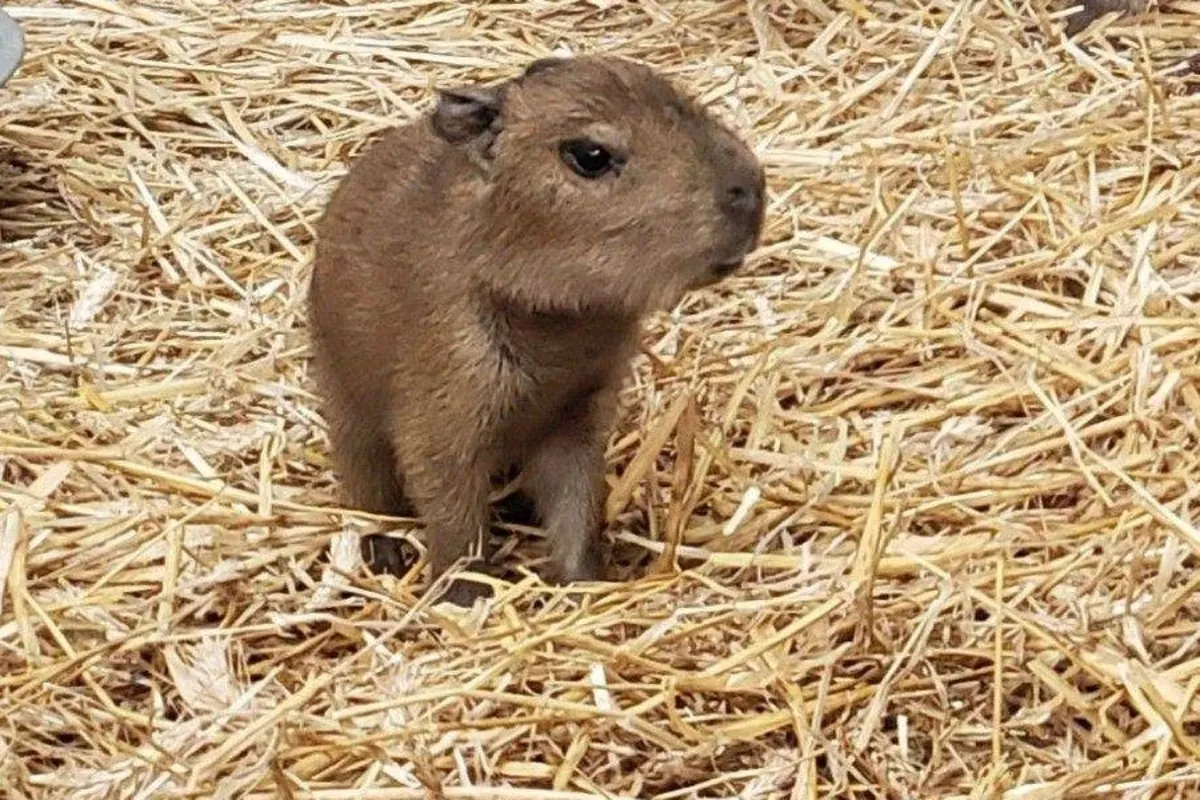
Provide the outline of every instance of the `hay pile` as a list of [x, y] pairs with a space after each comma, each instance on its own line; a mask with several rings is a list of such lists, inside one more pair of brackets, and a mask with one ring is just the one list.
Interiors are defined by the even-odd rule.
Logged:
[[[0, 101], [0, 709], [0, 796], [33, 797], [464, 798], [1190, 798], [1200, 791], [1200, 533], [1193, 521], [1200, 493], [1200, 326], [1200, 2], [1182, 0], [1067, 43], [1040, 2], [613, 2], [473, 4], [396, 0], [342, 5], [309, 1], [144, 3], [32, 0], [8, 7], [28, 31], [28, 59]], [[338, 510], [307, 370], [303, 309], [312, 221], [334, 180], [369, 137], [427, 104], [430, 83], [495, 78], [558, 48], [611, 50], [659, 64], [753, 133], [772, 178], [768, 243], [748, 273], [654, 321], [611, 450], [613, 533], [626, 583], [599, 588], [580, 606], [529, 577], [474, 614], [457, 615], [422, 601], [423, 576], [379, 581], [361, 571], [354, 537], [380, 523]], [[509, 559], [537, 558], [538, 533], [516, 530]]]

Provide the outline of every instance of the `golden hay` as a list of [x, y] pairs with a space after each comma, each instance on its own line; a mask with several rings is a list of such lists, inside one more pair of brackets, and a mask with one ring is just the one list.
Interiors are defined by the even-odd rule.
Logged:
[[[0, 94], [0, 503], [0, 796], [35, 797], [463, 798], [1132, 798], [1195, 797], [1200, 790], [1200, 531], [1200, 427], [1200, 1], [1162, 2], [1142, 17], [1104, 20], [1075, 43], [1061, 38], [1061, 12], [1042, 2], [540, 2], [461, 4], [415, 0], [340, 5], [309, 0], [150, 2], [27, 0], [7, 7], [29, 35], [25, 65]], [[423, 578], [372, 580], [361, 570], [355, 537], [379, 523], [335, 508], [321, 421], [309, 388], [303, 315], [312, 219], [347, 162], [380, 129], [426, 108], [432, 84], [494, 78], [555, 50], [611, 50], [658, 64], [753, 132], [772, 179], [768, 243], [748, 273], [654, 321], [611, 451], [613, 525], [624, 583], [597, 587], [580, 606], [534, 579], [504, 586], [490, 607], [460, 615], [422, 600]], [[537, 532], [516, 531], [509, 558], [526, 564], [538, 554]]]

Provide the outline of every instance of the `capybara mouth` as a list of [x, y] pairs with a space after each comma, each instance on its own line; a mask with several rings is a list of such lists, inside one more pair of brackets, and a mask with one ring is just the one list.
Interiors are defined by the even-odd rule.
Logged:
[[714, 263], [710, 268], [711, 273], [718, 278], [724, 278], [739, 270], [744, 264], [745, 258], [739, 258], [734, 260], [722, 262]]
[[727, 277], [738, 271], [743, 266], [745, 258], [732, 259], [734, 260], [711, 262], [708, 266], [691, 284], [690, 289], [699, 289], [708, 287], [720, 282]]

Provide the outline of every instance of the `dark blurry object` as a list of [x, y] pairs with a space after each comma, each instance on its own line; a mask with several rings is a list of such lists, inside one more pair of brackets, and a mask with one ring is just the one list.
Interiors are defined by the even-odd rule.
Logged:
[[1094, 22], [1107, 14], [1116, 13], [1123, 15], [1134, 15], [1142, 13], [1146, 10], [1148, 4], [1147, 0], [1081, 0], [1077, 4], [1082, 5], [1082, 9], [1068, 17], [1065, 32], [1068, 37], [1072, 37], [1087, 28]]

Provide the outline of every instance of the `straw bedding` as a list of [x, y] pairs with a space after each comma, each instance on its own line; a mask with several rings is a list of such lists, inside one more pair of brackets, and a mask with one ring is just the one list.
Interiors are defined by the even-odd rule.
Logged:
[[[1056, 6], [1030, 2], [617, 2], [456, 4], [418, 0], [368, 3], [43, 1], [8, 6], [29, 33], [27, 63], [0, 95], [0, 604], [0, 795], [7, 797], [492, 798], [1190, 798], [1200, 791], [1200, 533], [1197, 529], [1200, 302], [1200, 2], [1178, 0], [1064, 41]], [[426, 108], [431, 83], [499, 78], [535, 56], [600, 48], [657, 63], [752, 135], [771, 176], [768, 241], [745, 274], [652, 320], [611, 446], [611, 525], [620, 577], [576, 601], [533, 578], [501, 585], [492, 604], [461, 614], [424, 600], [422, 574], [379, 580], [362, 570], [355, 537], [383, 526], [422, 539], [417, 522], [373, 519], [337, 509], [321, 420], [308, 378], [303, 312], [313, 218], [349, 159], [379, 130]], [[543, 547], [536, 529], [503, 533], [507, 561], [533, 567]]]

